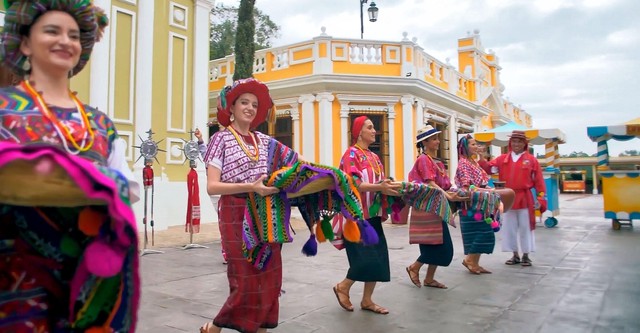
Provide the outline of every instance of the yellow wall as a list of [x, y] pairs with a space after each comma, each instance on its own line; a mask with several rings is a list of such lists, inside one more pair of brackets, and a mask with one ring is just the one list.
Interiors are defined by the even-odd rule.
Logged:
[[405, 179], [406, 176], [404, 170], [402, 160], [403, 162], [405, 154], [409, 153], [413, 150], [410, 145], [404, 145], [404, 140], [403, 136], [405, 131], [403, 128], [403, 119], [402, 104], [398, 102], [394, 107], [394, 111], [396, 116], [394, 122], [394, 143], [395, 155], [393, 156], [389, 155], [390, 163], [395, 163], [395, 179]]
[[[186, 30], [170, 24], [173, 19], [170, 10], [169, 1], [163, 1], [162, 5], [156, 4], [154, 22], [154, 51], [153, 78], [149, 78], [150, 85], [153, 81], [152, 126], [156, 140], [164, 139], [159, 148], [167, 151], [159, 155], [158, 159], [170, 181], [181, 181], [185, 178], [187, 167], [182, 164], [183, 156], [175, 157], [171, 154], [173, 147], [177, 146], [182, 147], [182, 140], [191, 138], [188, 133], [191, 129], [193, 109], [193, 46], [194, 42], [193, 33], [194, 10], [193, 1], [185, 0], [174, 0], [173, 2], [187, 8], [186, 23]], [[172, 95], [170, 105], [168, 99], [168, 95]], [[171, 74], [171, 83], [168, 81]]]

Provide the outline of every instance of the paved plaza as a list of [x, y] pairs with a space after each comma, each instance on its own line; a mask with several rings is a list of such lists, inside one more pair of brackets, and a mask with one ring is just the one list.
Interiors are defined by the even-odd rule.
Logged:
[[[355, 284], [350, 294], [356, 310], [350, 314], [340, 308], [331, 288], [345, 276], [347, 265], [346, 252], [337, 250], [328, 243], [320, 244], [317, 257], [306, 257], [299, 252], [309, 234], [298, 220], [294, 224], [298, 233], [293, 244], [284, 245], [283, 258], [284, 272], [283, 287], [285, 291], [280, 300], [280, 325], [273, 332], [304, 333], [471, 332], [561, 332], [640, 332], [640, 230], [626, 227], [618, 231], [612, 230], [610, 221], [603, 218], [602, 195], [561, 195], [558, 227], [546, 229], [539, 222], [536, 234], [538, 251], [532, 255], [533, 267], [509, 266], [504, 264], [511, 254], [500, 252], [499, 241], [493, 255], [482, 255], [481, 264], [494, 272], [486, 275], [471, 275], [461, 264], [463, 247], [459, 229], [451, 229], [455, 251], [452, 266], [438, 269], [436, 278], [450, 289], [416, 288], [411, 283], [404, 268], [418, 257], [418, 245], [408, 245], [408, 226], [385, 224], [391, 264], [391, 282], [378, 284], [374, 297], [375, 302], [391, 310], [389, 315], [379, 315], [359, 310], [362, 283]], [[163, 254], [146, 255], [141, 258], [142, 278], [142, 296], [138, 332], [198, 332], [198, 327], [217, 313], [227, 296], [226, 266], [222, 264], [218, 236], [197, 235], [210, 248], [183, 250], [174, 245], [161, 248]], [[216, 235], [217, 224], [204, 226], [205, 232]], [[427, 271], [423, 267], [421, 279]]]

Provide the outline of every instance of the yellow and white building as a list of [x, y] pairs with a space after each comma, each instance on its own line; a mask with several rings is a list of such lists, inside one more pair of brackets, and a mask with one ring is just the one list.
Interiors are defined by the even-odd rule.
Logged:
[[[343, 153], [350, 144], [351, 119], [363, 114], [370, 116], [378, 133], [377, 143], [370, 147], [382, 158], [387, 175], [401, 180], [406, 178], [416, 158], [415, 139], [416, 130], [428, 123], [445, 132], [439, 155], [445, 160], [452, 178], [457, 166], [456, 142], [459, 134], [488, 129], [513, 121], [531, 127], [531, 115], [503, 98], [498, 57], [492, 51], [484, 51], [478, 31], [458, 40], [458, 69], [448, 62], [435, 59], [405, 33], [401, 41], [364, 40], [335, 38], [327, 35], [324, 26], [320, 35], [312, 39], [290, 45], [257, 51], [255, 55], [254, 76], [268, 85], [277, 108], [278, 120], [275, 126], [262, 125], [259, 130], [270, 134], [293, 148], [310, 161], [337, 166]], [[232, 83], [234, 55], [211, 61], [209, 70], [210, 108], [210, 120], [215, 122], [217, 100], [220, 89]]]
[[[274, 136], [312, 161], [337, 166], [342, 154], [349, 145], [351, 119], [365, 113], [373, 120], [378, 132], [378, 141], [371, 148], [382, 157], [387, 175], [404, 180], [416, 157], [414, 142], [416, 129], [428, 123], [444, 131], [440, 154], [447, 162], [451, 175], [455, 171], [457, 160], [455, 145], [458, 134], [491, 128], [512, 121], [531, 126], [531, 116], [503, 98], [499, 63], [496, 55], [484, 49], [477, 31], [458, 40], [458, 66], [436, 59], [406, 35], [399, 41], [345, 39], [328, 36], [324, 28], [319, 36], [298, 43], [256, 51], [253, 76], [268, 84], [278, 110], [278, 122], [273, 126], [263, 125], [259, 130]], [[84, 102], [97, 107], [110, 115], [129, 147], [127, 157], [132, 168], [141, 181], [143, 162], [135, 148], [152, 128], [163, 152], [158, 153], [159, 163], [154, 164], [155, 175], [154, 220], [158, 230], [185, 223], [187, 194], [186, 176], [189, 169], [181, 150], [190, 130], [205, 127], [208, 121], [215, 121], [216, 99], [221, 88], [232, 83], [234, 56], [208, 61], [210, 14], [215, 0], [93, 0], [109, 15], [110, 23], [102, 40], [96, 45], [90, 62], [80, 74], [72, 79], [72, 87]], [[217, 220], [213, 206], [207, 200], [205, 171], [200, 162], [199, 171], [203, 223]], [[138, 218], [142, 222], [143, 206], [142, 202], [133, 205]]]

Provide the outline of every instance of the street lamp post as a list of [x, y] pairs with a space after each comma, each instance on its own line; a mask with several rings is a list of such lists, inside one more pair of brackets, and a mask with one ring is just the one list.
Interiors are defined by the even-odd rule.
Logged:
[[[376, 6], [375, 2], [372, 1], [367, 11], [368, 13], [369, 21], [371, 22], [375, 22], [377, 21], [378, 13], [378, 9]], [[363, 17], [364, 19], [363, 12], [363, 5], [369, 2], [367, 1], [369, 0], [359, 0], [360, 2], [360, 12], [361, 34], [361, 39], [363, 39], [364, 28]]]

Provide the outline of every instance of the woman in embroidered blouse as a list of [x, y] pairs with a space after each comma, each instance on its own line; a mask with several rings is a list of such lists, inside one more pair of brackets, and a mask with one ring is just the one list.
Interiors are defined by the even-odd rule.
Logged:
[[361, 309], [379, 314], [389, 314], [388, 310], [376, 304], [371, 298], [377, 282], [390, 282], [390, 272], [388, 250], [386, 241], [381, 222], [387, 219], [386, 213], [381, 208], [376, 212], [369, 212], [368, 209], [372, 204], [377, 191], [385, 195], [398, 196], [399, 185], [394, 183], [384, 175], [384, 168], [378, 156], [367, 148], [375, 141], [376, 130], [371, 120], [365, 116], [361, 116], [353, 120], [352, 129], [352, 139], [355, 144], [347, 149], [341, 160], [340, 169], [353, 177], [360, 193], [365, 217], [376, 231], [379, 238], [379, 244], [366, 246], [360, 243], [352, 243], [345, 240], [345, 247], [349, 263], [349, 269], [346, 277], [333, 288], [335, 294], [341, 307], [348, 311], [353, 311], [353, 306], [350, 301], [349, 291], [352, 286], [356, 281], [364, 282], [364, 289], [361, 304]]
[[[461, 263], [473, 274], [491, 273], [492, 272], [480, 266], [479, 262], [481, 254], [492, 254], [495, 244], [495, 236], [490, 224], [488, 224], [483, 221], [476, 221], [473, 216], [469, 216], [466, 214], [460, 214], [461, 229], [463, 241], [465, 257]], [[458, 148], [459, 162], [455, 178], [455, 183], [458, 188], [469, 191], [471, 186], [478, 188], [483, 188], [487, 187], [489, 177], [485, 171], [481, 168], [473, 157], [477, 152], [477, 147], [476, 142], [469, 134], [460, 139], [457, 146]]]
[[[427, 273], [422, 285], [428, 287], [447, 289], [445, 285], [434, 279], [435, 273], [438, 266], [449, 266], [452, 260], [454, 251], [451, 237], [446, 223], [436, 215], [411, 209], [410, 222], [419, 221], [429, 224], [429, 231], [424, 243], [419, 244], [420, 255], [417, 260], [406, 269], [412, 283], [417, 287], [421, 287], [419, 271], [424, 264], [428, 264]], [[451, 186], [444, 164], [435, 157], [440, 143], [438, 135], [442, 131], [438, 131], [429, 124], [425, 127], [418, 130], [416, 137], [416, 146], [418, 150], [419, 156], [408, 175], [408, 181], [423, 183], [443, 190], [448, 200], [455, 201], [459, 200], [456, 194], [446, 192]]]
[[[0, 332], [82, 331], [96, 329], [119, 331], [135, 331], [138, 285], [137, 256], [135, 224], [110, 223], [99, 224], [108, 219], [107, 207], [38, 207], [0, 203], [0, 290], [4, 293], [0, 301]], [[11, 152], [18, 145], [29, 145], [46, 153], [49, 145], [61, 148], [55, 153], [77, 164], [84, 162], [80, 158], [92, 162], [102, 170], [100, 175], [83, 176], [70, 173], [74, 180], [90, 178], [95, 181], [101, 177], [111, 178], [114, 191], [123, 191], [123, 199], [114, 205], [112, 200], [105, 202], [121, 213], [128, 209], [122, 206], [138, 200], [139, 188], [125, 160], [126, 144], [117, 134], [114, 124], [106, 114], [81, 102], [70, 90], [70, 78], [80, 72], [88, 62], [92, 49], [107, 21], [103, 12], [89, 1], [70, 1], [34, 0], [30, 1], [5, 1], [6, 14], [1, 35], [2, 44], [0, 54], [2, 65], [24, 80], [17, 85], [0, 89], [0, 140], [4, 149], [0, 153]], [[118, 257], [101, 252], [100, 258], [120, 259], [121, 267], [112, 262], [115, 274], [107, 273], [98, 278], [93, 269], [87, 269], [84, 259], [94, 257], [88, 249], [99, 241]], [[25, 187], [40, 187], [40, 177], [50, 177], [54, 166], [65, 168], [59, 159], [41, 158], [35, 161], [38, 176]], [[95, 223], [100, 230], [95, 234], [81, 227]], [[120, 227], [127, 231], [127, 237], [117, 233]], [[98, 288], [103, 292], [100, 297], [93, 297]], [[92, 263], [96, 266], [106, 263], [97, 259]], [[84, 212], [96, 213], [87, 216]], [[82, 285], [82, 292], [76, 289]]]
[[[224, 88], [219, 99], [218, 112], [218, 122], [227, 129], [216, 133], [211, 137], [204, 160], [208, 165], [207, 188], [210, 195], [221, 195], [218, 205], [219, 223], [222, 245], [226, 253], [228, 263], [227, 274], [229, 282], [230, 294], [217, 316], [201, 328], [200, 332], [220, 332], [222, 328], [228, 328], [243, 332], [266, 332], [266, 328], [275, 328], [278, 324], [279, 302], [282, 280], [281, 244], [265, 244], [265, 256], [270, 256], [262, 270], [250, 263], [245, 256], [243, 245], [243, 220], [248, 192], [254, 192], [262, 196], [278, 193], [278, 188], [265, 186], [263, 182], [268, 171], [268, 147], [273, 138], [253, 130], [266, 120], [273, 105], [267, 86], [256, 80], [251, 78], [237, 81], [230, 87]], [[297, 154], [293, 153], [293, 159], [297, 161]]]

